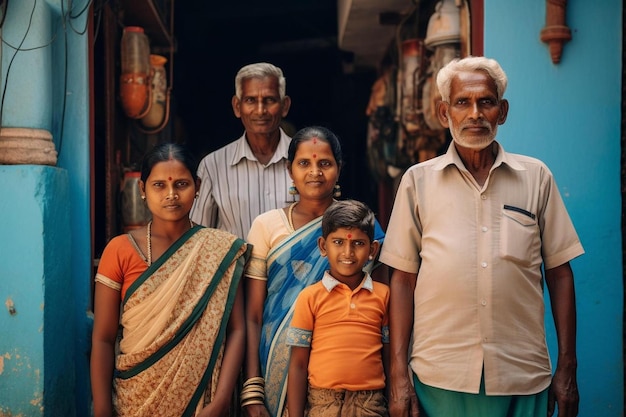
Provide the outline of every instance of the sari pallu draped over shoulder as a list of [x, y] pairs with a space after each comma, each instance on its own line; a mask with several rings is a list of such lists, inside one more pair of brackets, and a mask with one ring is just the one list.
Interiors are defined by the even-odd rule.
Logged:
[[[286, 405], [287, 377], [289, 365], [289, 346], [285, 343], [287, 333], [293, 314], [293, 308], [297, 297], [302, 289], [321, 280], [324, 273], [329, 267], [327, 258], [320, 255], [317, 241], [322, 235], [321, 225], [322, 216], [298, 229], [268, 253], [267, 262], [267, 294], [263, 314], [263, 323], [260, 340], [259, 352], [262, 372], [265, 378], [265, 400], [270, 416], [275, 417], [283, 416]], [[374, 238], [382, 243], [385, 234], [377, 221]]]
[[192, 416], [213, 397], [219, 376], [227, 325], [237, 289], [250, 250], [244, 241], [229, 233], [196, 225], [176, 242], [130, 286], [122, 304], [121, 321], [123, 336], [120, 345], [120, 353], [116, 358], [116, 374], [114, 380], [114, 406], [118, 416]]

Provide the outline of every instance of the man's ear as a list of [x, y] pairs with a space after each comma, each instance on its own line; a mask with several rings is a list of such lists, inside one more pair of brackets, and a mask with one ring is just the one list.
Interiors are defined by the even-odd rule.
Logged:
[[449, 104], [448, 103], [443, 101], [439, 101], [437, 104], [437, 114], [440, 124], [445, 128], [449, 128], [448, 113], [448, 108]]
[[282, 116], [283, 118], [286, 117], [290, 109], [291, 104], [291, 100], [289, 96], [286, 95], [283, 99], [282, 104]]
[[498, 119], [498, 124], [500, 125], [504, 124], [507, 118], [509, 108], [509, 104], [508, 100], [504, 99], [502, 99], [499, 104], [500, 106], [500, 113]]
[[326, 248], [326, 241], [324, 237], [319, 237], [318, 240], [318, 246], [320, 253], [322, 257], [326, 257], [327, 253]]
[[237, 118], [241, 118], [240, 105], [241, 102], [240, 102], [239, 98], [235, 95], [233, 95], [231, 102], [231, 103], [233, 110], [234, 113]]

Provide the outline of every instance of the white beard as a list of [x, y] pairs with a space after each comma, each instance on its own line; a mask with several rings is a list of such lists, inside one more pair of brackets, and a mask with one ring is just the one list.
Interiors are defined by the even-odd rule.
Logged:
[[475, 137], [467, 138], [461, 133], [461, 129], [452, 125], [452, 123], [450, 123], [449, 129], [452, 137], [455, 143], [462, 147], [471, 149], [476, 150], [480, 150], [485, 148], [491, 144], [495, 140], [497, 132], [497, 125], [493, 129], [487, 124], [483, 125], [489, 129], [489, 131], [485, 136], [477, 138]]

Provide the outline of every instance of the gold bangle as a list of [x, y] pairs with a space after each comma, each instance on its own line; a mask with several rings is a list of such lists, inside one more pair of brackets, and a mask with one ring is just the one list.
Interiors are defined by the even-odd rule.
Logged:
[[263, 400], [265, 396], [264, 395], [263, 393], [249, 392], [242, 392], [240, 396], [240, 401], [245, 401], [243, 400], [251, 399], [255, 398]]
[[265, 391], [263, 386], [255, 385], [248, 385], [250, 386], [246, 386], [241, 390], [241, 394], [243, 394], [253, 392], [262, 393], [260, 394], [264, 395]]
[[249, 399], [251, 400], [243, 401], [241, 403], [241, 407], [245, 407], [249, 405], [256, 405], [256, 404], [260, 405], [264, 405], [264, 401], [255, 399]]
[[264, 386], [265, 385], [265, 381], [263, 377], [256, 376], [258, 377], [252, 377], [248, 379], [244, 382], [243, 387], [254, 384], [256, 385], [260, 385]]

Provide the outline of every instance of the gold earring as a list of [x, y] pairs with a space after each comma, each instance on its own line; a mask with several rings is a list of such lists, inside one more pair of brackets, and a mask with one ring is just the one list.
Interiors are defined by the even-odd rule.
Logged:
[[339, 184], [335, 184], [334, 188], [333, 197], [337, 198], [341, 197], [341, 188]]

